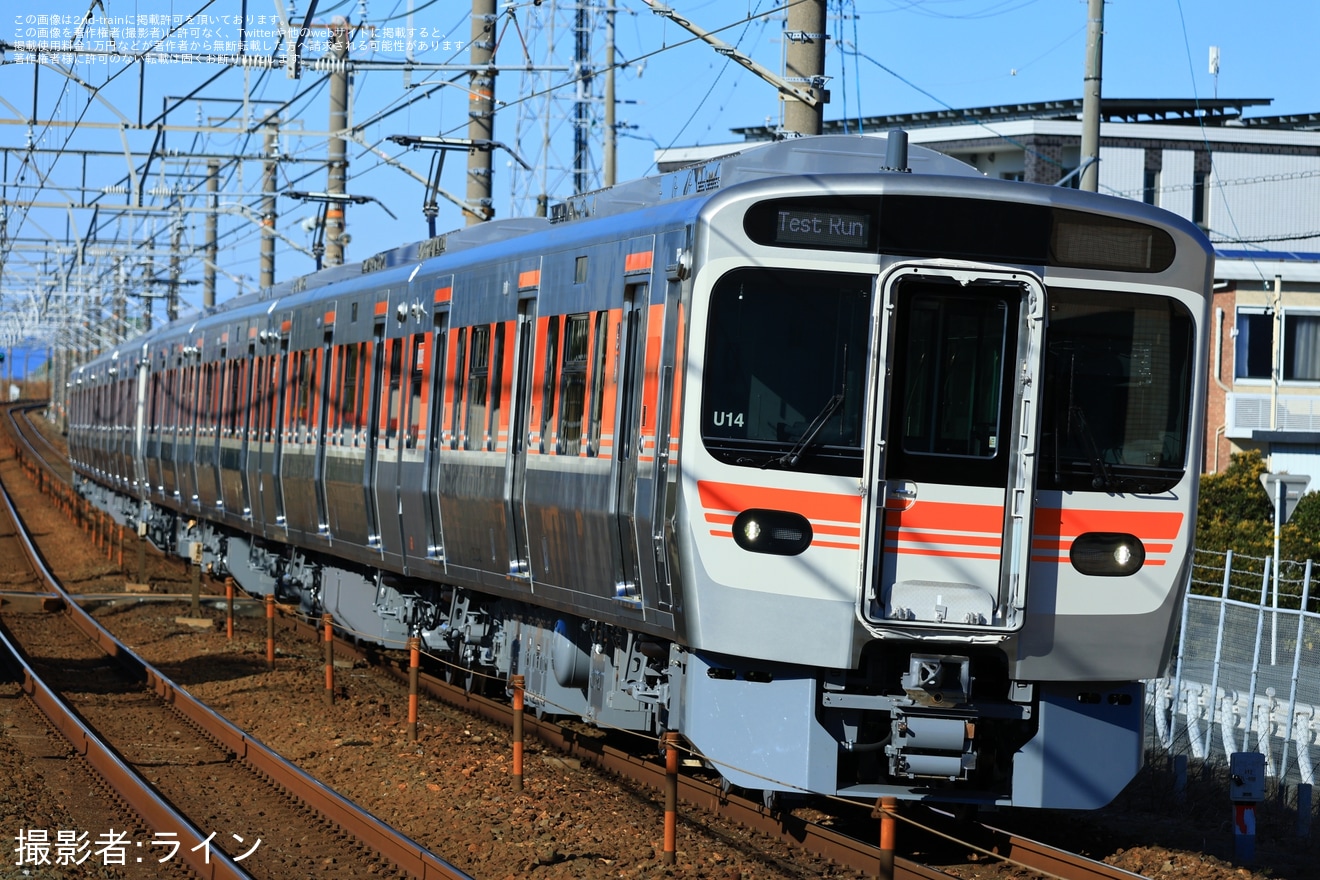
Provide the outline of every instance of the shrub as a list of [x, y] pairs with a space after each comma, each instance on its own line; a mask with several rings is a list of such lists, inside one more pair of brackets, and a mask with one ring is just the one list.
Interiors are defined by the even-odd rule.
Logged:
[[[1201, 479], [1195, 545], [1200, 550], [1223, 552], [1232, 549], [1235, 553], [1261, 557], [1273, 556], [1273, 506], [1260, 481], [1260, 477], [1267, 469], [1259, 450], [1233, 453], [1229, 467], [1221, 473], [1203, 475]], [[1292, 517], [1280, 530], [1280, 558], [1296, 560], [1320, 559], [1320, 492], [1309, 492], [1300, 500]], [[1312, 488], [1320, 488], [1320, 476], [1313, 479]]]

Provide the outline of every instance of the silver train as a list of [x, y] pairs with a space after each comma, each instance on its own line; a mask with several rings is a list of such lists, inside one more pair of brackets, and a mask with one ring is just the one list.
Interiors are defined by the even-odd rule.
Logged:
[[820, 137], [756, 146], [705, 164], [578, 197], [546, 218], [490, 222], [297, 279], [133, 339], [86, 362], [70, 382], [69, 446], [82, 492], [162, 548], [317, 615], [328, 611], [351, 636], [398, 648], [414, 635], [466, 677], [525, 675], [530, 706], [636, 732], [677, 731], [729, 784], [775, 797], [797, 792], [1049, 808], [1095, 808], [1110, 801], [1143, 764], [1143, 680], [1165, 670], [1190, 563], [1205, 399], [1206, 328], [1213, 255], [1198, 229], [1143, 203], [993, 179], [895, 136]]

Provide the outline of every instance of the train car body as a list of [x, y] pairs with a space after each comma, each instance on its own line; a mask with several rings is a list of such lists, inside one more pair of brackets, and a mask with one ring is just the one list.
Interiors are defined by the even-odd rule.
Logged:
[[1144, 680], [1163, 673], [1189, 572], [1201, 442], [1211, 250], [1193, 225], [1146, 205], [1069, 190], [990, 180], [933, 151], [893, 152], [884, 138], [821, 137], [764, 145], [699, 166], [575, 198], [552, 217], [479, 226], [296, 280], [129, 342], [78, 369], [71, 393], [70, 449], [83, 491], [164, 548], [315, 613], [332, 612], [348, 634], [398, 648], [413, 635], [461, 676], [524, 674], [534, 708], [651, 734], [674, 729], [731, 784], [754, 790], [1085, 809], [1106, 804], [1142, 765]]

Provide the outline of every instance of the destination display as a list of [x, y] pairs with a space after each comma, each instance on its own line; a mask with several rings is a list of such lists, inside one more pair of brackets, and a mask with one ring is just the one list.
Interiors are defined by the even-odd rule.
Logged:
[[780, 208], [774, 213], [774, 225], [771, 241], [775, 244], [805, 245], [822, 248], [866, 249], [870, 240], [870, 214], [866, 212], [833, 211]]

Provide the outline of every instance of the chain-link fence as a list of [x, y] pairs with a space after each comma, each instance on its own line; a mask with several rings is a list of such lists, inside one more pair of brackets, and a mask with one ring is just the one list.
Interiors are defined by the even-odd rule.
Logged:
[[1224, 764], [1233, 751], [1258, 751], [1266, 757], [1267, 776], [1285, 783], [1314, 783], [1315, 763], [1320, 757], [1320, 613], [1312, 596], [1312, 563], [1280, 562], [1276, 579], [1273, 559], [1197, 550], [1192, 580], [1199, 593], [1189, 593], [1184, 606], [1176, 654], [1168, 678], [1146, 683], [1149, 729], [1167, 753]]

